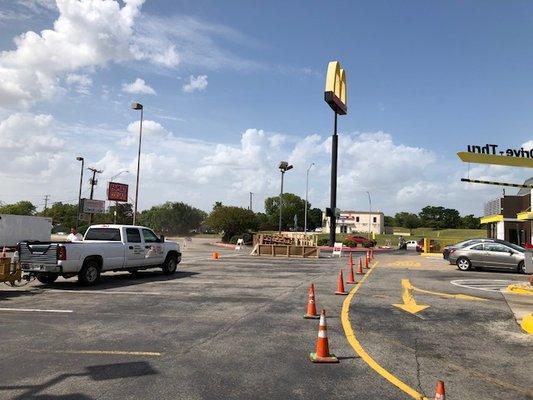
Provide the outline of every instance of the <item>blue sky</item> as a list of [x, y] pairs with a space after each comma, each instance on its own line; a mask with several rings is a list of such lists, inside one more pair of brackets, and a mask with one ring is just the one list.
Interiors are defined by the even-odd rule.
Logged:
[[[291, 2], [147, 1], [133, 0], [126, 2], [21, 0], [0, 2], [0, 69], [7, 71], [0, 80], [0, 140], [0, 155], [7, 157], [11, 164], [0, 170], [0, 200], [7, 202], [28, 198], [38, 203], [45, 193], [55, 202], [76, 199], [77, 155], [104, 169], [103, 180], [124, 169], [134, 172], [136, 115], [128, 106], [134, 100], [145, 104], [146, 131], [141, 172], [141, 209], [168, 200], [188, 202], [206, 210], [218, 199], [228, 204], [247, 205], [249, 191], [255, 192], [257, 209], [266, 197], [277, 194], [279, 179], [275, 165], [285, 157], [296, 167], [287, 176], [287, 190], [303, 195], [305, 171], [310, 162], [316, 162], [311, 177], [311, 203], [322, 208], [327, 205], [329, 193], [329, 141], [333, 116], [322, 98], [327, 61], [339, 59], [347, 72], [349, 113], [339, 118], [340, 141], [339, 204], [342, 208], [367, 208], [365, 190], [371, 190], [375, 206], [389, 214], [401, 210], [415, 211], [427, 204], [455, 207], [464, 213], [480, 214], [483, 202], [499, 194], [499, 188], [466, 186], [458, 181], [469, 172], [454, 154], [469, 144], [499, 143], [502, 147], [532, 146], [532, 75], [533, 55], [531, 46], [533, 3], [524, 1], [370, 2], [343, 2], [297, 1]], [[528, 172], [509, 168], [470, 166], [470, 177], [521, 182]], [[131, 185], [135, 174], [125, 174], [120, 178]], [[15, 43], [13, 39], [28, 31], [36, 32]], [[104, 198], [104, 184], [96, 195]]]

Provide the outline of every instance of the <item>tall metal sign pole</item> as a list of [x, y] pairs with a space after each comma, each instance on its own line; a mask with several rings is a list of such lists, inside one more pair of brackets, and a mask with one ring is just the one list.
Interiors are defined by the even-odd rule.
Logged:
[[332, 154], [331, 177], [330, 208], [328, 213], [330, 218], [330, 230], [329, 245], [334, 246], [336, 235], [336, 220], [338, 216], [336, 205], [337, 189], [337, 169], [338, 147], [337, 122], [337, 116], [347, 114], [347, 98], [346, 75], [344, 70], [338, 61], [333, 61], [328, 64], [324, 97], [325, 100], [334, 112], [334, 128], [332, 138]]

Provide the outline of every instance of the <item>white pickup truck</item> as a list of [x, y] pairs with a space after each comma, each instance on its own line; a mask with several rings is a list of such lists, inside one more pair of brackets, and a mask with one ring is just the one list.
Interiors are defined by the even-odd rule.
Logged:
[[19, 258], [23, 272], [33, 275], [42, 283], [52, 283], [60, 276], [67, 278], [78, 276], [78, 280], [84, 285], [92, 285], [98, 282], [101, 272], [126, 270], [134, 273], [139, 270], [160, 267], [165, 274], [172, 274], [177, 270], [177, 265], [181, 260], [181, 253], [179, 244], [165, 241], [164, 237], [159, 237], [149, 228], [137, 226], [117, 225], [93, 225], [86, 231], [83, 241], [77, 242], [22, 242], [18, 244]]

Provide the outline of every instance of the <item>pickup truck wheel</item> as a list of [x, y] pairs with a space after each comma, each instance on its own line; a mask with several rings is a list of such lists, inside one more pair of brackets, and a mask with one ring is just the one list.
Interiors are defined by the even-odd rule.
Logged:
[[169, 255], [165, 261], [162, 268], [163, 272], [164, 273], [168, 275], [175, 273], [177, 269], [178, 259], [178, 257], [174, 255]]
[[90, 260], [85, 262], [81, 270], [78, 275], [78, 281], [84, 285], [93, 285], [97, 283], [100, 278], [100, 274], [99, 263], [95, 260]]
[[55, 282], [57, 280], [58, 276], [57, 274], [47, 274], [41, 273], [43, 274], [38, 274], [36, 277], [39, 282], [46, 284], [51, 284]]

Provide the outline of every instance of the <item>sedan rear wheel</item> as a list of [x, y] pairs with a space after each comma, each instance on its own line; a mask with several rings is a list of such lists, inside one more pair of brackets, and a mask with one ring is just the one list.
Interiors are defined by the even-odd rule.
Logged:
[[468, 258], [464, 257], [460, 257], [456, 262], [457, 267], [462, 271], [467, 271], [471, 269], [472, 265], [471, 266], [471, 262]]

